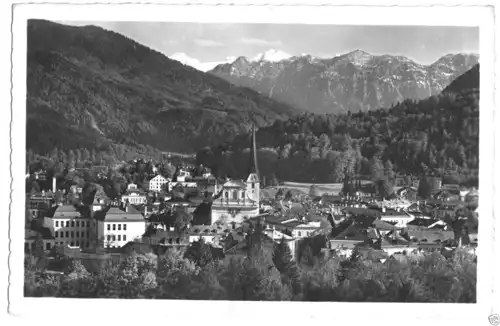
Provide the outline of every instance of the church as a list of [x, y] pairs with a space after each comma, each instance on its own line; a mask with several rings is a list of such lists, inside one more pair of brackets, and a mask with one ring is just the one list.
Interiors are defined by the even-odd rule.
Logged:
[[251, 143], [249, 159], [249, 172], [246, 180], [227, 180], [218, 191], [220, 191], [220, 196], [213, 202], [212, 206], [211, 217], [212, 223], [220, 222], [228, 225], [234, 228], [242, 223], [245, 218], [251, 218], [259, 215], [260, 193], [260, 181], [257, 162], [257, 153], [255, 135], [255, 127], [252, 127]]

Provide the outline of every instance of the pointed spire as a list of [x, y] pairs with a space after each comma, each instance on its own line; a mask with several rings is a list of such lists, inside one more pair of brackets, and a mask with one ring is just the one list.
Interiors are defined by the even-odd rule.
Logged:
[[257, 154], [256, 137], [255, 125], [253, 123], [252, 125], [251, 144], [250, 148], [249, 165], [249, 169], [248, 174], [255, 173], [258, 177], [260, 181], [260, 176], [258, 168]]

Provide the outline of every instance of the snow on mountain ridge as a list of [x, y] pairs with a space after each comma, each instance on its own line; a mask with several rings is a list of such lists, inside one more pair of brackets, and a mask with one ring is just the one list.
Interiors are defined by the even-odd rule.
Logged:
[[178, 61], [185, 65], [190, 66], [198, 70], [205, 72], [211, 70], [220, 64], [229, 63], [233, 63], [236, 59], [236, 57], [227, 57], [225, 61], [215, 62], [202, 62], [197, 59], [190, 57], [186, 54], [181, 52], [179, 52], [169, 56], [170, 59]]
[[271, 49], [267, 51], [266, 52], [257, 54], [251, 61], [256, 62], [262, 61], [277, 62], [289, 59], [293, 56], [283, 51], [274, 49]]

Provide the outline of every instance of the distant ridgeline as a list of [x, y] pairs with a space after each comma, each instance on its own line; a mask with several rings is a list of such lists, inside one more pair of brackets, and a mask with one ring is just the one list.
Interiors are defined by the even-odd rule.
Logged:
[[[458, 183], [477, 185], [478, 174], [479, 120], [479, 64], [461, 76], [440, 94], [420, 101], [406, 100], [389, 108], [353, 114], [333, 115], [304, 114], [292, 117], [286, 121], [276, 121], [272, 126], [260, 128], [257, 133], [258, 157], [261, 176], [268, 177], [275, 176], [281, 180], [309, 182], [339, 182], [348, 177], [359, 175], [368, 175], [375, 179], [384, 178], [393, 179], [394, 172], [417, 175], [428, 174], [446, 175]], [[242, 178], [246, 172], [244, 168], [248, 153], [248, 135], [242, 135], [233, 141], [199, 151], [197, 155], [197, 162], [210, 167], [216, 174]]]
[[118, 156], [126, 152], [153, 153], [163, 151], [186, 153], [193, 153], [202, 147], [225, 141], [249, 129], [251, 121], [260, 127], [271, 124], [277, 119], [285, 119], [298, 112], [290, 106], [277, 102], [250, 89], [235, 86], [220, 78], [184, 65], [119, 34], [94, 26], [73, 27], [39, 20], [29, 20], [27, 33], [27, 148], [38, 154], [50, 153], [54, 148], [65, 151], [85, 148]]

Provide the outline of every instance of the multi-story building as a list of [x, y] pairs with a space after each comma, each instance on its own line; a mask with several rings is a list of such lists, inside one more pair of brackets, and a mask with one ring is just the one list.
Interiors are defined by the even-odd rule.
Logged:
[[106, 213], [102, 220], [97, 220], [97, 236], [99, 240], [103, 242], [104, 247], [112, 248], [117, 247], [121, 247], [131, 241], [142, 238], [143, 235], [146, 229], [146, 221], [142, 214], [130, 205], [126, 205], [125, 210], [115, 207], [111, 207]]
[[149, 190], [158, 192], [162, 190], [166, 189], [167, 184], [170, 180], [160, 175], [157, 175], [150, 180], [149, 181]]
[[92, 222], [90, 218], [81, 216], [83, 215], [72, 205], [61, 205], [56, 210], [52, 218], [45, 218], [44, 226], [50, 228], [54, 236], [56, 246], [57, 245], [66, 245], [72, 247], [89, 248], [93, 240], [94, 230], [95, 226]]
[[121, 198], [122, 203], [126, 204], [127, 202], [131, 204], [138, 205], [140, 205], [146, 203], [147, 199], [146, 195], [144, 191], [140, 189], [138, 189], [136, 184], [129, 184], [126, 192]]

